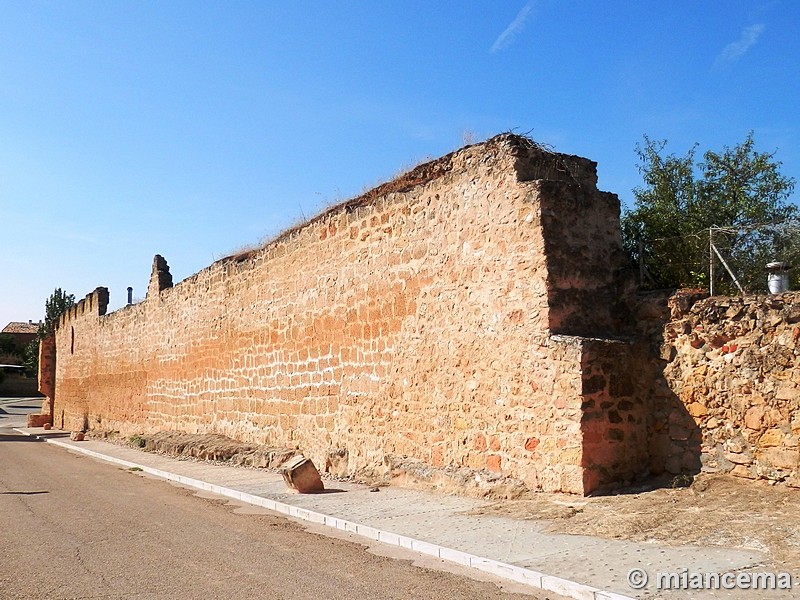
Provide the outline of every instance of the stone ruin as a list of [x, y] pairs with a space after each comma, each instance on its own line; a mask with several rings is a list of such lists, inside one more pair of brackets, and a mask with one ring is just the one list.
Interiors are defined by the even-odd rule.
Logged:
[[793, 483], [798, 463], [795, 328], [792, 295], [763, 306], [761, 300], [673, 299], [638, 295], [621, 248], [618, 197], [597, 189], [596, 164], [583, 158], [550, 152], [525, 137], [504, 134], [420, 166], [366, 194], [333, 207], [259, 248], [222, 259], [173, 286], [166, 260], [156, 255], [146, 299], [107, 315], [108, 289], [98, 288], [62, 317], [54, 338], [42, 344], [40, 380], [51, 422], [55, 427], [132, 435], [165, 431], [223, 435], [245, 443], [296, 448], [337, 476], [391, 471], [401, 464], [423, 477], [502, 482], [509, 487], [583, 494], [631, 483], [645, 477], [714, 470]]

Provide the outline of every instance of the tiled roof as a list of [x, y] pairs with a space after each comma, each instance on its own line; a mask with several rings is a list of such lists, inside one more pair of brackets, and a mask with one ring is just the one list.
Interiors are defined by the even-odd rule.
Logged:
[[33, 334], [37, 333], [39, 325], [38, 323], [19, 322], [11, 322], [7, 325], [6, 325], [0, 333], [11, 334]]

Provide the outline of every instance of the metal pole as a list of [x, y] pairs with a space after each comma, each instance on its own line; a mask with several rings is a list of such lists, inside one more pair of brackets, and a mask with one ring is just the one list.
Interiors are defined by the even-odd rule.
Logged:
[[734, 282], [743, 296], [745, 293], [743, 288], [733, 272], [730, 268], [727, 263], [719, 252], [716, 247], [712, 245], [712, 249], [716, 254], [720, 260], [722, 264], [731, 276]]
[[713, 233], [713, 227], [709, 227], [709, 290], [710, 296], [714, 296], [715, 289], [714, 288], [714, 279], [715, 275], [714, 266], [714, 256]]

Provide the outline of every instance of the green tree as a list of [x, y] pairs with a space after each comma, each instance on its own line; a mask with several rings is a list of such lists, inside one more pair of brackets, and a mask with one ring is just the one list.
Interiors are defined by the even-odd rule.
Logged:
[[51, 296], [45, 301], [45, 318], [40, 326], [38, 334], [41, 339], [50, 335], [54, 332], [57, 322], [64, 313], [75, 304], [75, 298], [73, 294], [68, 294], [60, 288], [56, 288]]
[[0, 363], [13, 364], [19, 364], [16, 362], [10, 362], [8, 358], [18, 358], [19, 354], [19, 349], [16, 342], [12, 336], [8, 334], [0, 334]]
[[785, 222], [798, 216], [798, 207], [787, 202], [796, 182], [780, 173], [781, 163], [774, 158], [774, 153], [757, 152], [751, 131], [742, 143], [732, 148], [726, 147], [720, 152], [706, 151], [701, 162], [695, 161], [696, 143], [683, 157], [665, 153], [667, 142], [644, 137], [644, 144], [635, 146], [644, 185], [634, 189], [635, 205], [624, 213], [622, 219], [623, 242], [632, 259], [644, 265], [646, 278], [643, 283], [652, 287], [670, 287], [684, 285], [706, 285], [708, 281], [709, 247], [709, 227], [723, 228], [715, 233], [714, 242], [740, 280], [751, 288], [764, 288], [764, 263], [779, 258], [780, 253], [794, 244], [785, 227], [753, 229], [753, 226]]
[[29, 373], [38, 373], [38, 351], [40, 341], [53, 334], [59, 319], [65, 312], [75, 304], [75, 298], [73, 294], [68, 294], [60, 288], [56, 288], [53, 293], [45, 302], [45, 319], [39, 326], [36, 339], [31, 342], [26, 348], [24, 354], [24, 365]]
[[38, 376], [39, 360], [39, 345], [41, 340], [37, 334], [37, 338], [32, 341], [25, 347], [23, 352], [22, 363], [28, 376]]
[[[0, 334], [0, 364], [20, 364], [19, 350], [12, 336], [7, 334]], [[5, 380], [5, 373], [0, 369], [0, 384]]]

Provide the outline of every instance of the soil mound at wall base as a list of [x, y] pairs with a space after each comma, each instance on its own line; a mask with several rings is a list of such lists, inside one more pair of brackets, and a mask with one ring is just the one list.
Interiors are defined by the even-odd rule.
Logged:
[[299, 453], [297, 449], [276, 447], [245, 443], [217, 434], [192, 434], [165, 431], [152, 434], [138, 434], [125, 439], [113, 440], [114, 436], [107, 434], [103, 436], [93, 435], [93, 437], [103, 437], [109, 441], [117, 441], [145, 451], [181, 458], [189, 458], [213, 462], [221, 462], [237, 466], [257, 468], [278, 469], [288, 460]]
[[[321, 473], [324, 477], [374, 486], [392, 486], [433, 491], [439, 493], [498, 500], [511, 500], [535, 496], [538, 492], [530, 490], [523, 482], [491, 471], [466, 468], [436, 468], [416, 459], [391, 454], [386, 456], [382, 464], [363, 469], [351, 476], [341, 476], [329, 471]], [[91, 437], [125, 445], [145, 451], [174, 457], [221, 463], [235, 466], [279, 470], [289, 459], [301, 453], [298, 449], [266, 446], [238, 441], [219, 434], [191, 434], [179, 432], [164, 431], [152, 434], [137, 434], [124, 439], [115, 432], [103, 432], [95, 430], [88, 433]]]
[[374, 485], [388, 485], [407, 488], [433, 491], [445, 494], [487, 499], [510, 500], [528, 497], [537, 493], [531, 490], [521, 481], [498, 473], [483, 469], [445, 467], [441, 468], [433, 467], [423, 461], [403, 456], [387, 454], [382, 466], [361, 470], [352, 479]]

